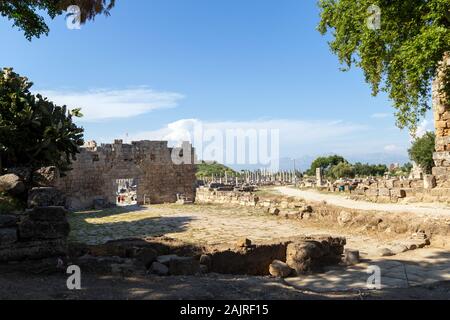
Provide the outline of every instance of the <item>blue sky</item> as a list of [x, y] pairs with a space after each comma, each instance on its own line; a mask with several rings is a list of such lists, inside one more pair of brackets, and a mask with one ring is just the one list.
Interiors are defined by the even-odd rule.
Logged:
[[[383, 161], [404, 161], [409, 143], [408, 133], [396, 128], [391, 105], [386, 96], [372, 97], [360, 71], [341, 72], [336, 57], [329, 52], [326, 39], [315, 30], [320, 16], [315, 0], [119, 0], [110, 17], [97, 17], [95, 21], [82, 26], [82, 30], [68, 30], [63, 16], [49, 22], [50, 36], [28, 42], [20, 31], [11, 28], [11, 22], [0, 18], [0, 37], [3, 49], [0, 53], [1, 66], [12, 66], [17, 72], [28, 77], [35, 83], [34, 90], [45, 94], [57, 102], [83, 108], [86, 117], [78, 123], [86, 129], [86, 138], [108, 143], [118, 137], [129, 139], [161, 138], [170, 131], [194, 120], [211, 127], [251, 127], [278, 126], [281, 131], [280, 157], [312, 157], [320, 154], [339, 153], [352, 159], [372, 162]], [[431, 129], [431, 119], [422, 127]]]

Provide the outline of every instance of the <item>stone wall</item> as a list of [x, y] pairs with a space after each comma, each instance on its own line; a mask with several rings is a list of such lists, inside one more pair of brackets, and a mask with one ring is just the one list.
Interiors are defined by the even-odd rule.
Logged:
[[[74, 209], [91, 208], [96, 200], [111, 204], [116, 203], [118, 185], [116, 180], [123, 179], [134, 179], [137, 185], [137, 200], [139, 204], [162, 203], [169, 203], [176, 202], [178, 193], [194, 199], [196, 182], [195, 171], [195, 158], [194, 151], [188, 143], [184, 143], [182, 148], [174, 149], [168, 147], [167, 142], [159, 141], [142, 141], [124, 145], [121, 140], [117, 140], [112, 144], [102, 144], [99, 148], [93, 141], [82, 148], [77, 156], [77, 160], [72, 165], [73, 169], [63, 178], [59, 179], [55, 186], [67, 195], [67, 207]], [[173, 161], [172, 157], [175, 153], [183, 155], [181, 164]]]
[[437, 186], [441, 188], [450, 188], [450, 105], [445, 101], [449, 101], [442, 91], [444, 81], [444, 70], [450, 67], [450, 53], [447, 53], [444, 57], [443, 61], [440, 66], [436, 79], [433, 83], [433, 108], [435, 124], [436, 142], [434, 157], [435, 165], [433, 169], [433, 174], [435, 177]]
[[7, 214], [0, 214], [0, 262], [27, 260], [34, 260], [58, 256], [65, 257], [67, 249], [66, 239], [70, 231], [70, 227], [66, 219], [66, 210], [62, 207], [38, 207], [30, 210], [22, 214]]

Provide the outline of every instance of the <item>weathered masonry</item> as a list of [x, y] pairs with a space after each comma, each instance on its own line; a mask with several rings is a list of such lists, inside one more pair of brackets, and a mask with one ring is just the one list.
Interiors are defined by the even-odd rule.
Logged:
[[441, 64], [436, 79], [433, 83], [433, 98], [434, 114], [436, 133], [436, 145], [435, 147], [436, 151], [434, 155], [435, 166], [433, 169], [433, 174], [436, 179], [437, 186], [441, 188], [450, 188], [450, 106], [446, 102], [448, 100], [443, 91], [443, 87], [445, 82], [445, 75], [444, 71], [448, 68], [450, 68], [450, 53], [446, 53]]
[[81, 149], [76, 161], [72, 164], [73, 170], [69, 171], [66, 176], [58, 180], [56, 187], [65, 193], [67, 197], [67, 206], [72, 209], [79, 209], [90, 208], [98, 204], [116, 204], [121, 183], [125, 180], [133, 182], [138, 204], [174, 203], [177, 199], [177, 194], [182, 194], [191, 198], [195, 197], [196, 178], [195, 173], [195, 152], [189, 143], [184, 143], [181, 148], [169, 148], [167, 141], [142, 141], [125, 144], [121, 140], [117, 140], [112, 144], [103, 144], [99, 146], [94, 142], [89, 142]]

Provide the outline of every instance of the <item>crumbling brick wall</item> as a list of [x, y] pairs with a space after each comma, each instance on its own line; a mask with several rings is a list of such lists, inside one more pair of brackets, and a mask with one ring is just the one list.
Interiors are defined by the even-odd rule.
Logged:
[[[91, 208], [96, 199], [101, 199], [110, 204], [116, 204], [117, 180], [122, 179], [134, 179], [137, 184], [137, 203], [171, 203], [177, 201], [177, 194], [184, 194], [191, 198], [195, 197], [196, 178], [195, 157], [194, 150], [188, 143], [184, 143], [182, 148], [174, 149], [168, 147], [167, 141], [141, 141], [130, 144], [123, 144], [121, 140], [117, 140], [112, 144], [103, 144], [99, 147], [91, 142], [81, 149], [76, 161], [72, 165], [73, 170], [69, 171], [66, 176], [58, 180], [56, 187], [65, 193], [68, 200], [67, 206], [72, 209]], [[177, 158], [174, 163], [173, 158], [174, 153], [181, 154], [182, 158]], [[183, 154], [187, 149], [190, 153]]]
[[436, 178], [437, 186], [441, 188], [450, 188], [450, 105], [446, 102], [448, 100], [443, 91], [444, 79], [445, 75], [444, 70], [450, 67], [450, 53], [447, 53], [444, 57], [439, 69], [438, 74], [433, 84], [433, 106], [436, 134], [436, 145], [435, 147], [436, 151], [434, 155], [435, 166], [433, 169], [433, 174]]

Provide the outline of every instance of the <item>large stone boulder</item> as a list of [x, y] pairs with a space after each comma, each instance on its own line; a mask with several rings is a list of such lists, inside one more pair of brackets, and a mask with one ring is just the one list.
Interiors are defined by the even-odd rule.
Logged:
[[320, 266], [320, 258], [324, 255], [322, 248], [319, 242], [313, 241], [307, 241], [303, 242], [297, 243], [292, 243], [288, 245], [287, 250], [287, 265], [293, 269], [299, 274], [305, 273], [318, 270]]
[[58, 180], [60, 176], [59, 170], [55, 167], [53, 166], [49, 166], [51, 167], [44, 167], [37, 170], [33, 172], [32, 176], [33, 182], [34, 185], [42, 187], [50, 187], [55, 186], [55, 185]]
[[344, 251], [344, 247], [347, 239], [339, 237], [335, 238], [326, 236], [315, 236], [314, 239], [308, 240], [308, 239], [291, 243], [287, 246], [286, 255], [286, 264], [293, 269], [299, 274], [303, 274], [312, 272], [321, 271], [326, 266], [336, 264], [340, 262]]
[[178, 257], [170, 260], [169, 265], [169, 271], [170, 275], [194, 275], [199, 273], [200, 271], [200, 266], [199, 261], [191, 257]]
[[272, 276], [276, 277], [285, 278], [292, 274], [293, 270], [285, 263], [281, 261], [277, 260], [274, 260], [269, 267], [269, 271]]
[[4, 192], [9, 194], [13, 196], [19, 196], [23, 194], [26, 190], [25, 184], [24, 183], [18, 175], [14, 174], [8, 174], [0, 176], [0, 192]]
[[27, 215], [23, 217], [18, 225], [19, 238], [22, 240], [40, 240], [61, 239], [65, 239], [68, 235], [70, 231], [70, 226], [67, 220], [66, 215], [67, 211], [62, 207], [39, 207], [29, 211]]
[[15, 243], [17, 240], [17, 229], [15, 228], [1, 228], [0, 231], [0, 246], [6, 246]]
[[65, 206], [66, 199], [63, 193], [55, 188], [51, 187], [37, 187], [33, 188], [29, 191], [27, 204], [29, 208], [41, 207], [58, 206]]
[[0, 214], [0, 228], [13, 227], [17, 225], [18, 220], [17, 216], [13, 215], [8, 215]]

